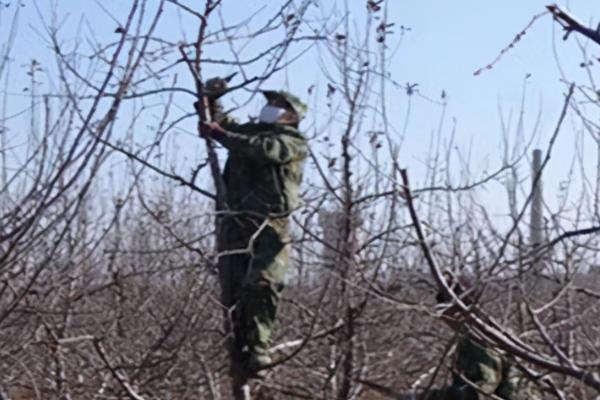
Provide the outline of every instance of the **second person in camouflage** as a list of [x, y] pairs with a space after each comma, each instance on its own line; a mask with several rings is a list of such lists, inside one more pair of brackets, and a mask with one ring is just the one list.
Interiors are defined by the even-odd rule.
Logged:
[[[459, 337], [453, 364], [453, 383], [445, 389], [432, 391], [426, 399], [431, 400], [481, 400], [491, 398], [497, 398], [505, 400], [534, 400], [538, 399], [532, 384], [516, 366], [515, 360], [509, 355], [499, 349], [493, 348], [483, 343], [471, 334], [462, 322], [462, 317], [456, 305], [451, 305], [443, 312], [443, 320], [454, 330], [458, 333]], [[448, 284], [455, 294], [467, 305], [473, 303], [469, 295], [465, 296], [466, 291], [470, 289], [473, 284], [463, 275], [455, 279], [451, 273], [446, 272], [445, 277]], [[436, 297], [437, 303], [451, 303], [453, 299], [441, 290]]]

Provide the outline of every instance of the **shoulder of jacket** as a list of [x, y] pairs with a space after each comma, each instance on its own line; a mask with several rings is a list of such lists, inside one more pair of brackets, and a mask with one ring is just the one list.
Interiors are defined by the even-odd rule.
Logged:
[[305, 136], [301, 131], [294, 127], [287, 125], [277, 125], [278, 128], [281, 129], [281, 132], [288, 135], [296, 137], [300, 139], [306, 140]]
[[259, 122], [250, 122], [242, 124], [231, 126], [233, 132], [253, 134], [280, 134], [292, 136], [297, 138], [306, 140], [304, 134], [298, 130], [298, 129], [288, 125], [267, 123]]

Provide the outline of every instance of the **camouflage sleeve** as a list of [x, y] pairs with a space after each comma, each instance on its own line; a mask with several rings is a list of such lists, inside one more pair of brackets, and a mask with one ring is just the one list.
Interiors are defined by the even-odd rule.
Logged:
[[494, 393], [496, 389], [500, 386], [502, 379], [503, 364], [501, 355], [494, 350], [485, 348], [469, 340], [465, 343], [459, 344], [457, 351], [456, 372], [469, 388], [472, 385], [476, 386], [479, 391], [489, 394]]
[[267, 132], [255, 135], [247, 135], [226, 131], [223, 134], [216, 138], [221, 144], [231, 151], [241, 152], [249, 157], [279, 164], [286, 164], [290, 162], [302, 160], [307, 157], [307, 144], [305, 139], [297, 136], [280, 133]]
[[533, 382], [529, 380], [525, 373], [518, 368], [513, 357], [504, 357], [503, 360], [504, 365], [503, 380], [500, 386], [496, 391], [497, 395], [503, 398], [518, 400], [533, 400], [540, 399], [544, 397]]

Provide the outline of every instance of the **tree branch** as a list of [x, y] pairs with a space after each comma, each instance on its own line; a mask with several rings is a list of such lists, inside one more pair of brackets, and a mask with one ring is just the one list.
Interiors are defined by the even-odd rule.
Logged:
[[563, 10], [556, 4], [553, 4], [546, 7], [550, 12], [554, 18], [563, 28], [565, 32], [562, 40], [566, 40], [572, 32], [577, 32], [591, 40], [600, 46], [600, 24], [597, 29], [592, 29], [582, 24], [574, 17], [567, 12]]

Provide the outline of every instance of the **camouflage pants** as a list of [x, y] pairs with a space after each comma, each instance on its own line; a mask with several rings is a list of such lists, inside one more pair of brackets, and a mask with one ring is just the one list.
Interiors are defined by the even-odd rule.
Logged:
[[218, 247], [221, 255], [219, 259], [219, 273], [222, 290], [222, 301], [229, 311], [229, 319], [233, 329], [233, 352], [243, 359], [251, 353], [267, 353], [274, 327], [278, 302], [284, 285], [284, 279], [289, 263], [289, 242], [287, 230], [288, 226], [287, 219], [272, 219], [262, 220], [246, 217], [226, 217], [222, 220], [218, 241]]

